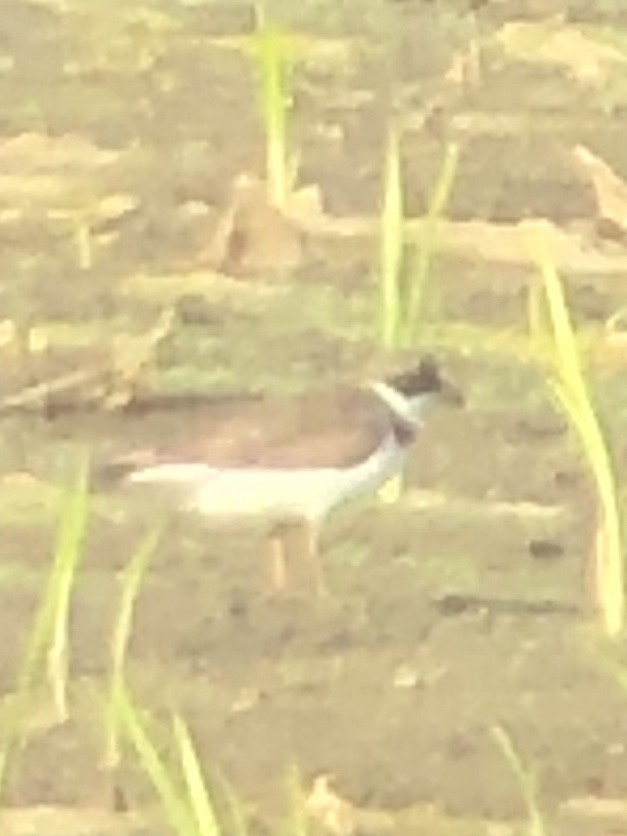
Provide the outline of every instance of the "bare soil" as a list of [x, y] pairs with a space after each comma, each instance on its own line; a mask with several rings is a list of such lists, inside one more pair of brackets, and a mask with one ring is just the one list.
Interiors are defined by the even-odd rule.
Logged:
[[[281, 598], [268, 593], [258, 532], [213, 530], [204, 522], [122, 495], [96, 494], [72, 611], [72, 719], [32, 734], [9, 784], [8, 804], [30, 810], [42, 805], [86, 811], [80, 822], [5, 819], [10, 833], [161, 832], [162, 825], [101, 822], [92, 811], [112, 808], [111, 786], [101, 767], [102, 734], [96, 696], [104, 681], [121, 572], [141, 539], [163, 516], [165, 528], [138, 601], [128, 675], [139, 701], [163, 720], [173, 707], [187, 719], [204, 762], [221, 771], [253, 807], [261, 830], [281, 814], [288, 768], [297, 763], [307, 790], [317, 775], [331, 773], [335, 791], [358, 811], [380, 811], [354, 830], [445, 834], [514, 832], [526, 815], [520, 789], [494, 738], [493, 727], [504, 726], [537, 779], [540, 799], [557, 834], [627, 833], [624, 809], [610, 805], [627, 794], [627, 698], [600, 661], [607, 649], [595, 632], [589, 568], [596, 521], [594, 491], [577, 447], [549, 398], [541, 373], [506, 340], [525, 331], [526, 293], [536, 269], [523, 257], [509, 264], [447, 251], [437, 258], [438, 322], [420, 346], [440, 355], [467, 396], [464, 410], [439, 410], [418, 441], [399, 502], [387, 505], [373, 499], [337, 514], [324, 532], [324, 561], [332, 596], [323, 601], [301, 588]], [[135, 206], [118, 218], [94, 221], [92, 265], [80, 267], [72, 228], [32, 200], [15, 220], [1, 195], [0, 316], [18, 335], [3, 342], [2, 398], [76, 370], [96, 368], [122, 334], [146, 335], [163, 307], [172, 303], [176, 322], [150, 358], [143, 393], [282, 391], [370, 376], [373, 370], [402, 366], [409, 355], [385, 356], [375, 341], [374, 236], [306, 235], [296, 262], [213, 282], [206, 252], [238, 174], [263, 172], [264, 150], [253, 71], [247, 57], [219, 40], [251, 33], [252, 10], [236, 4], [65, 4], [0, 1], [0, 169], [15, 175], [5, 141], [38, 133], [70, 146], [68, 203], [97, 205], [103, 194], [131, 194]], [[448, 141], [460, 141], [463, 155], [448, 216], [503, 225], [543, 216], [561, 229], [584, 229], [585, 248], [622, 258], [622, 242], [599, 235], [594, 192], [572, 160], [572, 146], [586, 144], [618, 172], [627, 173], [624, 116], [627, 76], [620, 66], [597, 84], [578, 77], [565, 64], [518, 61], [496, 49], [495, 33], [509, 21], [544, 22], [552, 10], [565, 12], [561, 25], [626, 25], [620, 4], [544, 3], [487, 1], [474, 12], [460, 2], [311, 2], [280, 14], [313, 43], [311, 62], [295, 70], [293, 141], [300, 154], [299, 182], [318, 185], [328, 217], [377, 217], [385, 133], [393, 109], [415, 127], [404, 134], [408, 215], [423, 214]], [[97, 461], [143, 437], [166, 439], [186, 431], [186, 411], [34, 409], [1, 419], [0, 688], [10, 693], [53, 550], [56, 488], [72, 470], [78, 448], [90, 446]], [[575, 320], [597, 334], [627, 300], [627, 272], [582, 269], [564, 273]], [[593, 353], [594, 384], [621, 472], [627, 460], [625, 358], [620, 350], [610, 361]], [[98, 184], [76, 171], [76, 137], [120, 155]], [[116, 781], [125, 806], [138, 811], [154, 803], [147, 781], [129, 757]], [[251, 247], [283, 234], [262, 220]], [[480, 44], [480, 75], [464, 60], [473, 38]], [[26, 352], [19, 339], [35, 330], [46, 345]], [[450, 70], [462, 59], [461, 80]]]

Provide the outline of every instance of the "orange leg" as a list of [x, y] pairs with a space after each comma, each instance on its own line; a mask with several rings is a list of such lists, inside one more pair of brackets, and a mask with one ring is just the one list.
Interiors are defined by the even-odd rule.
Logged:
[[325, 576], [320, 554], [319, 541], [319, 533], [317, 527], [309, 522], [305, 522], [302, 527], [303, 543], [303, 549], [308, 573], [313, 580], [318, 595], [322, 597], [328, 594]]
[[288, 564], [290, 559], [298, 558], [298, 574], [303, 576], [303, 581], [314, 584], [318, 595], [326, 595], [327, 591], [323, 568], [320, 558], [318, 528], [307, 520], [299, 520], [294, 522], [284, 523], [274, 529], [269, 539], [270, 573], [272, 587], [275, 592], [284, 592], [289, 584]]
[[268, 543], [269, 566], [270, 582], [273, 592], [282, 593], [286, 590], [288, 582], [286, 544], [284, 533], [280, 528], [271, 533]]

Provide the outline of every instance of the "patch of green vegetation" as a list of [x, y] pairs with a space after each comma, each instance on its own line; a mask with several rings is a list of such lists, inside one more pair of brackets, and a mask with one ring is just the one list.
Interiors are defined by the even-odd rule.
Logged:
[[87, 321], [39, 321], [31, 327], [32, 337], [49, 350], [57, 348], [64, 349], [78, 349], [94, 347], [101, 347], [111, 341], [116, 334], [122, 334], [127, 332], [131, 324], [127, 315], [120, 315], [119, 317], [99, 320], [91, 318]]
[[[205, 392], [244, 389], [277, 391], [303, 388], [302, 379], [313, 376], [319, 381], [321, 373], [331, 379], [337, 374], [336, 361], [325, 363], [318, 358], [335, 357], [340, 352], [345, 356], [353, 351], [357, 357], [368, 339], [369, 309], [363, 298], [347, 301], [341, 291], [334, 288], [317, 287], [310, 289], [298, 288], [267, 302], [261, 319], [235, 315], [208, 329], [182, 325], [177, 328], [162, 352], [163, 367], [158, 376], [159, 387], [167, 391], [190, 391]], [[285, 351], [285, 345], [290, 345], [290, 352]]]
[[217, 362], [212, 362], [202, 369], [196, 363], [188, 365], [174, 365], [164, 370], [159, 376], [159, 393], [173, 396], [194, 393], [215, 393], [236, 391], [242, 384], [242, 380], [236, 369], [228, 369], [224, 364]]
[[409, 567], [421, 583], [429, 586], [433, 585], [440, 589], [454, 589], [455, 593], [477, 593], [482, 587], [482, 570], [475, 557], [459, 552], [450, 552], [443, 554], [432, 555], [422, 552], [408, 551], [394, 559], [396, 564]]

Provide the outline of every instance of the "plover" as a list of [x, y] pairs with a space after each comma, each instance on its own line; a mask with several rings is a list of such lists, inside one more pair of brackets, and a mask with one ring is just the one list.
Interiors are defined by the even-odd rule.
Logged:
[[302, 534], [303, 550], [320, 587], [322, 580], [317, 539], [323, 522], [333, 509], [354, 496], [374, 491], [400, 472], [426, 416], [430, 404], [439, 397], [459, 402], [461, 398], [457, 389], [442, 376], [436, 363], [429, 357], [408, 371], [361, 386], [309, 392], [288, 398], [264, 398], [232, 403], [226, 415], [219, 416], [179, 449], [145, 449], [119, 459], [106, 466], [107, 476], [132, 485], [149, 484], [175, 487], [183, 506], [213, 519], [237, 523], [246, 518], [263, 518], [271, 524], [272, 579], [277, 588], [286, 586], [286, 537], [294, 529]]

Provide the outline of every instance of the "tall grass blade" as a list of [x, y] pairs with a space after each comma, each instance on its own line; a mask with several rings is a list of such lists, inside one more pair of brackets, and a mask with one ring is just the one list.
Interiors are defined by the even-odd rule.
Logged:
[[295, 174], [292, 168], [293, 161], [290, 155], [288, 133], [289, 116], [292, 103], [291, 83], [295, 48], [293, 40], [288, 33], [267, 21], [263, 8], [260, 4], [256, 9], [257, 29], [254, 38], [253, 53], [256, 59], [259, 84], [259, 100], [266, 141], [266, 177], [270, 201], [279, 208], [285, 205]]
[[383, 346], [389, 349], [395, 347], [399, 339], [403, 290], [401, 286], [404, 249], [404, 216], [402, 180], [398, 129], [392, 126], [388, 134], [384, 167], [383, 203], [381, 213], [381, 223], [378, 273], [380, 293], [380, 332]]
[[67, 682], [69, 667], [69, 615], [71, 596], [76, 576], [76, 571], [84, 550], [83, 545], [86, 532], [89, 509], [89, 459], [86, 453], [79, 466], [78, 475], [75, 482], [65, 494], [55, 552], [53, 568], [48, 592], [52, 625], [52, 637], [48, 652], [48, 676], [59, 718], [64, 721], [68, 716], [67, 698]]
[[34, 687], [41, 678], [49, 680], [57, 717], [61, 721], [67, 717], [67, 680], [69, 663], [68, 634], [69, 608], [76, 571], [83, 552], [83, 543], [87, 526], [89, 503], [88, 485], [89, 475], [89, 456], [85, 452], [80, 459], [76, 476], [65, 489], [62, 500], [53, 561], [43, 595], [35, 615], [34, 622], [28, 637], [27, 646], [17, 676], [16, 688], [9, 705], [3, 714], [0, 732], [0, 797], [4, 791], [7, 771], [12, 759], [21, 745], [25, 722]]
[[177, 743], [181, 768], [187, 792], [189, 803], [199, 836], [220, 836], [221, 830], [214, 808], [208, 793], [206, 784], [194, 745], [186, 725], [179, 715], [174, 715], [173, 720], [173, 730], [175, 739]]
[[115, 708], [118, 713], [118, 722], [121, 729], [127, 737], [135, 750], [141, 766], [152, 783], [160, 799], [168, 820], [176, 833], [180, 836], [199, 836], [194, 818], [190, 810], [184, 791], [176, 778], [160, 757], [152, 741], [139, 711], [125, 688], [118, 695]]
[[[173, 736], [177, 751], [179, 769], [174, 769], [166, 764], [159, 755], [140, 713], [125, 687], [122, 687], [116, 701], [120, 727], [128, 738], [136, 752], [141, 766], [153, 784], [172, 827], [179, 836], [221, 836], [226, 831], [209, 792], [197, 753], [186, 724], [180, 716], [175, 714], [172, 719]], [[248, 832], [241, 806], [235, 799], [229, 787], [224, 783], [223, 789], [227, 790], [226, 797], [230, 817], [234, 826], [232, 836], [247, 836]]]
[[419, 335], [420, 327], [427, 315], [433, 257], [437, 249], [439, 225], [451, 195], [459, 163], [459, 147], [454, 144], [449, 145], [429, 202], [419, 233], [407, 247], [405, 237], [404, 194], [400, 155], [400, 140], [397, 126], [392, 126], [388, 133], [384, 163], [383, 194], [381, 213], [378, 275], [379, 285], [380, 337], [384, 348], [411, 347]]
[[[583, 369], [576, 337], [559, 275], [543, 241], [536, 237], [531, 241], [540, 271], [546, 304], [546, 333], [542, 341], [546, 348], [543, 360], [548, 363], [549, 388], [577, 437], [595, 484], [599, 504], [597, 534], [593, 555], [595, 592], [604, 630], [608, 636], [615, 637], [623, 630], [625, 617], [624, 554], [621, 510], [619, 488], [614, 466], [602, 426], [596, 412]], [[537, 320], [532, 327], [539, 328]]]
[[111, 672], [106, 707], [107, 729], [107, 739], [105, 763], [108, 768], [114, 768], [119, 760], [119, 730], [117, 726], [118, 713], [117, 704], [124, 687], [126, 659], [131, 632], [135, 605], [148, 564], [155, 551], [161, 535], [161, 528], [149, 533], [136, 550], [124, 571], [122, 578], [122, 587], [118, 612], [113, 631], [111, 646]]
[[[214, 772], [212, 784], [213, 789], [212, 798], [218, 797], [222, 803], [219, 818], [223, 825], [222, 830], [230, 836], [249, 836], [248, 814], [243, 803], [229, 782], [218, 772]], [[214, 807], [218, 807], [214, 802]]]
[[438, 246], [438, 228], [451, 196], [458, 168], [460, 152], [458, 144], [451, 143], [447, 146], [445, 158], [430, 198], [425, 218], [414, 247], [413, 263], [408, 270], [408, 296], [402, 337], [404, 346], [409, 347], [418, 335], [420, 324], [425, 318], [433, 258]]
[[543, 815], [538, 800], [537, 782], [534, 774], [525, 767], [518, 753], [508, 732], [500, 725], [496, 725], [491, 728], [492, 736], [508, 764], [516, 780], [526, 807], [528, 818], [528, 836], [549, 836], [549, 832], [545, 825]]

